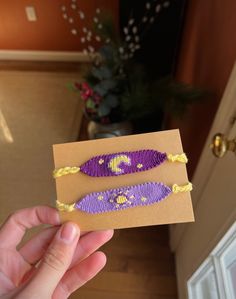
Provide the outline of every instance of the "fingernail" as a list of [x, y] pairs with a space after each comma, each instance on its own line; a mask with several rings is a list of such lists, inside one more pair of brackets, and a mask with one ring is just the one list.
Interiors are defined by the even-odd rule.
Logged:
[[78, 228], [72, 223], [67, 223], [65, 224], [64, 224], [61, 230], [60, 234], [60, 238], [66, 243], [72, 243], [75, 239], [77, 236], [79, 232], [78, 233]]

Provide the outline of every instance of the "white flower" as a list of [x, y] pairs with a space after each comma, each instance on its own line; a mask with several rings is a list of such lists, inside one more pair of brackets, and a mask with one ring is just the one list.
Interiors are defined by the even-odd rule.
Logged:
[[110, 44], [110, 40], [111, 41], [108, 37], [105, 42], [108, 44], [109, 42]]
[[101, 41], [101, 40], [100, 36], [96, 35], [95, 39], [99, 42]]
[[138, 30], [136, 26], [135, 27], [134, 26], [132, 30], [134, 34], [136, 34]]
[[126, 27], [124, 27], [123, 30], [125, 34], [128, 34], [128, 28]]
[[71, 4], [71, 7], [74, 11], [77, 7], [76, 4]]
[[86, 41], [91, 41], [91, 36], [87, 35], [86, 39], [88, 40]]
[[142, 47], [138, 44], [136, 45], [135, 46], [136, 51], [137, 50], [141, 48]]
[[64, 13], [63, 16], [64, 19], [67, 19], [68, 17], [66, 13]]
[[143, 24], [144, 23], [147, 22], [148, 19], [145, 15], [142, 19]]
[[61, 10], [64, 11], [66, 11], [66, 7], [65, 6], [61, 6]]
[[169, 7], [170, 3], [169, 1], [165, 1], [163, 4], [163, 5], [165, 8]]
[[154, 23], [155, 19], [154, 17], [151, 17], [149, 21], [150, 23]]
[[85, 37], [81, 37], [81, 43], [85, 43], [86, 40]]
[[85, 19], [85, 14], [81, 11], [79, 11], [80, 19]]
[[88, 46], [89, 51], [92, 53], [94, 52], [94, 48], [92, 46]]
[[96, 17], [93, 18], [94, 23], [98, 23], [98, 18]]
[[150, 2], [147, 2], [146, 4], [146, 8], [148, 11], [151, 7], [151, 6]]
[[155, 9], [156, 13], [159, 13], [161, 9], [161, 5], [159, 4], [157, 4]]
[[98, 28], [101, 29], [103, 28], [103, 26], [100, 22], [100, 24], [98, 24]]
[[120, 54], [123, 54], [124, 53], [124, 49], [125, 48], [121, 47], [119, 49]]
[[139, 42], [140, 40], [139, 36], [136, 35], [135, 38], [135, 42]]
[[100, 14], [101, 12], [100, 8], [97, 8], [96, 11], [97, 14]]
[[70, 22], [68, 23], [73, 23], [74, 21], [74, 20], [71, 16], [68, 21]]
[[87, 28], [85, 27], [84, 26], [82, 30], [85, 34], [87, 32]]
[[125, 41], [129, 41], [131, 38], [132, 37], [128, 35], [125, 39]]
[[130, 19], [128, 23], [130, 25], [131, 25], [136, 21], [134, 19]]
[[73, 35], [77, 35], [77, 30], [73, 28], [71, 31], [71, 32]]
[[135, 46], [134, 45], [133, 43], [130, 43], [128, 47], [131, 49]]
[[75, 3], [78, 1], [76, 0], [70, 0]]
[[88, 31], [87, 35], [91, 37], [92, 35], [92, 31]]
[[83, 49], [83, 53], [85, 54], [89, 54], [88, 53], [87, 49]]

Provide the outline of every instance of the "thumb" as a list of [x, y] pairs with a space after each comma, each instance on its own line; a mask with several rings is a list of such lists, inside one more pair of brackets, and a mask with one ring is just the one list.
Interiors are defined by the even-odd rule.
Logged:
[[67, 270], [70, 264], [74, 254], [79, 237], [80, 233], [79, 227], [73, 223], [69, 222], [61, 226], [61, 227], [56, 234], [37, 270], [32, 278], [27, 285], [23, 292], [24, 293], [22, 298], [51, 298], [54, 291], [64, 274]]

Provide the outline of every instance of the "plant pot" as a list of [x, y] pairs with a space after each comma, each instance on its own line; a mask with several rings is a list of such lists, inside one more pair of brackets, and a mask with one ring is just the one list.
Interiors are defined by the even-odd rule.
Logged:
[[132, 126], [131, 122], [127, 121], [109, 124], [104, 124], [98, 123], [94, 121], [90, 121], [87, 128], [88, 132], [89, 139], [95, 139], [106, 138], [122, 136], [132, 134]]

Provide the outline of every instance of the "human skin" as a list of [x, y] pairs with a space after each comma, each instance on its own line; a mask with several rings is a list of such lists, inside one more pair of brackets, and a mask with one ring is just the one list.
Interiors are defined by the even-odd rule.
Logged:
[[[44, 298], [63, 299], [68, 298], [70, 294], [79, 288], [96, 275], [104, 266], [106, 262], [106, 257], [104, 253], [96, 250], [105, 243], [110, 240], [113, 234], [113, 230], [91, 232], [80, 234], [80, 230], [77, 224], [70, 222], [63, 224], [60, 223], [59, 215], [56, 209], [46, 206], [37, 206], [30, 208], [24, 209], [17, 211], [10, 215], [0, 229], [0, 299], [7, 299], [11, 298], [22, 299], [31, 299]], [[50, 224], [25, 244], [19, 248], [18, 247], [27, 229], [43, 224]]]

